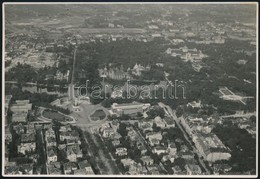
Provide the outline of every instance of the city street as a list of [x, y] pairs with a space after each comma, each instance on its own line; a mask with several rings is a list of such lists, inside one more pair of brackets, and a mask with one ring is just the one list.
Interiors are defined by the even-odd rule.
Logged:
[[170, 107], [169, 106], [164, 104], [160, 102], [159, 105], [161, 108], [162, 106], [165, 111], [167, 115], [168, 113], [175, 121], [178, 127], [182, 132], [186, 140], [190, 145], [191, 147], [192, 145], [193, 152], [197, 154], [198, 156], [198, 160], [199, 162], [206, 172], [206, 174], [210, 174], [210, 172], [206, 166], [206, 165], [202, 159], [201, 160], [201, 156], [200, 154], [196, 148], [192, 143], [192, 142], [189, 138], [187, 134], [184, 130], [179, 122], [178, 118], [177, 117]]

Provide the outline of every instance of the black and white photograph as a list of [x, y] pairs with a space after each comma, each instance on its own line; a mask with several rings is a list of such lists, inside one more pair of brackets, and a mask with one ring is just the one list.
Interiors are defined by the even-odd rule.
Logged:
[[258, 2], [245, 2], [6, 2], [2, 4], [2, 176], [9, 177], [102, 177], [161, 177], [256, 178], [258, 174], [258, 18]]

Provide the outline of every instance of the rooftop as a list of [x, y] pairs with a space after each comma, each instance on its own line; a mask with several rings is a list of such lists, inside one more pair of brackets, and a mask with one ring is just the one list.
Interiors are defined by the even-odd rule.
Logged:
[[90, 163], [86, 160], [82, 160], [84, 161], [78, 162], [78, 164], [80, 169], [83, 169], [87, 167], [91, 167]]

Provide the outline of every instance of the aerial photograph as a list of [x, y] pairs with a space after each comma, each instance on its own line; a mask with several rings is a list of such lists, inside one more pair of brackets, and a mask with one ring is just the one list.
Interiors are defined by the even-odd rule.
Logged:
[[258, 173], [258, 19], [258, 3], [144, 3], [138, 2], [112, 3], [9, 3], [2, 4], [2, 119], [2, 176], [28, 177], [45, 176], [89, 177], [108, 176], [124, 177], [133, 175], [137, 177], [176, 177], [180, 176], [197, 177], [256, 177]]

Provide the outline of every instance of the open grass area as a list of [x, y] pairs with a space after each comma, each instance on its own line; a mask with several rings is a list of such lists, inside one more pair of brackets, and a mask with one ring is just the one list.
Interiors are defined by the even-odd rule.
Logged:
[[61, 122], [68, 122], [73, 120], [73, 119], [67, 116], [63, 115], [57, 111], [48, 109], [46, 109], [43, 111], [43, 115], [42, 113], [43, 117], [45, 117], [50, 119], [54, 119], [57, 120]]
[[90, 116], [92, 120], [96, 121], [98, 120], [102, 120], [106, 117], [106, 113], [102, 110], [104, 109], [99, 109], [97, 110]]

